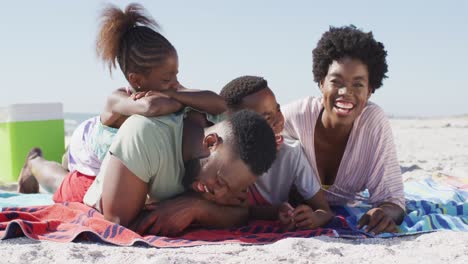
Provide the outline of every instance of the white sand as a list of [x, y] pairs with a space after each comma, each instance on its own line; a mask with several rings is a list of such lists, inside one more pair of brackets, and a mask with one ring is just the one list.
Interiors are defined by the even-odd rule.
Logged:
[[[292, 238], [282, 240], [273, 244], [260, 246], [222, 245], [172, 249], [161, 249], [137, 247], [120, 247], [91, 243], [60, 243], [36, 241], [25, 238], [12, 239], [0, 241], [0, 263], [97, 263], [101, 262], [114, 263], [274, 263], [440, 263], [468, 263], [468, 232], [437, 232], [429, 234], [393, 239], [378, 239], [350, 240], [321, 237], [305, 239]], [[391, 119], [400, 162], [404, 169], [404, 178], [412, 177], [416, 178], [427, 177], [437, 172], [462, 177], [468, 177], [468, 116], [463, 117], [431, 119]]]

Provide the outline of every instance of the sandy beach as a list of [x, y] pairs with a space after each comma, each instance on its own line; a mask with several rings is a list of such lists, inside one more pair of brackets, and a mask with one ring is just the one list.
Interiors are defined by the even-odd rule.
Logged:
[[[185, 248], [165, 249], [138, 247], [121, 247], [92, 243], [58, 243], [37, 241], [25, 238], [9, 239], [0, 242], [0, 263], [96, 263], [100, 262], [119, 263], [286, 263], [433, 263], [468, 263], [468, 233], [446, 231], [392, 239], [378, 239], [350, 240], [321, 237], [304, 239], [288, 238], [272, 244], [259, 246], [223, 245]], [[414, 178], [418, 179], [437, 174], [445, 174], [460, 177], [468, 177], [468, 115], [459, 117], [422, 119], [391, 119], [399, 161], [402, 167], [404, 179]], [[0, 191], [15, 187], [1, 186]]]

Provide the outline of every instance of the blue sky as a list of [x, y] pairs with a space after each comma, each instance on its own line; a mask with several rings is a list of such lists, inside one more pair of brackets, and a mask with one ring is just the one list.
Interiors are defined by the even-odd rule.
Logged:
[[[367, 31], [373, 31], [375, 38], [383, 43], [388, 51], [389, 77], [371, 99], [382, 107], [388, 114], [403, 116], [438, 116], [468, 113], [468, 14], [468, 1], [239, 1], [139, 1], [163, 27], [163, 33], [178, 50], [180, 67], [179, 80], [187, 87], [218, 91], [233, 78], [243, 75], [258, 75], [266, 78], [281, 104], [310, 95], [315, 96], [320, 94], [317, 85], [313, 82], [311, 53], [322, 33], [331, 26], [339, 26], [353, 24]], [[66, 112], [101, 112], [106, 96], [114, 90], [127, 84], [120, 71], [115, 71], [112, 76], [96, 58], [94, 50], [98, 14], [104, 3], [111, 2], [123, 8], [129, 1], [2, 1], [0, 21], [0, 57], [1, 87], [0, 106], [16, 103], [63, 101]]]

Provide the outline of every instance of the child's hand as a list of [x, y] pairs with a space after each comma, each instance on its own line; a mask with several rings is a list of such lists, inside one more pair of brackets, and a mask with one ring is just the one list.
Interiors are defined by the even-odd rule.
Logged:
[[131, 97], [134, 101], [146, 96], [146, 92], [147, 94], [146, 90], [145, 92], [136, 92], [131, 94], [130, 97], [130, 99]]
[[162, 93], [160, 93], [153, 91], [142, 91], [138, 92], [132, 93], [130, 97], [135, 101], [144, 97], [148, 97], [154, 95], [162, 95]]
[[156, 96], [160, 98], [171, 98], [166, 94], [161, 92], [153, 91], [145, 91], [143, 92], [137, 92], [133, 93], [130, 97], [135, 101], [140, 99], [146, 97]]
[[302, 204], [304, 205], [300, 205], [293, 211], [295, 226], [299, 229], [313, 229], [319, 227], [320, 220], [321, 214], [317, 214], [312, 208], [307, 205]]
[[278, 217], [281, 224], [284, 227], [288, 230], [294, 230], [295, 228], [295, 224], [293, 216], [295, 216], [293, 214], [294, 208], [288, 203], [286, 202], [281, 204], [278, 210]]

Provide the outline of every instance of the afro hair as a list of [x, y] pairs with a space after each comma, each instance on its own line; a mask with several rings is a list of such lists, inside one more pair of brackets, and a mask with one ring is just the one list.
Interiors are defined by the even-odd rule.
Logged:
[[382, 86], [383, 79], [387, 78], [386, 74], [388, 70], [386, 59], [387, 53], [382, 43], [375, 40], [371, 31], [366, 33], [352, 25], [341, 27], [330, 27], [329, 31], [325, 32], [322, 36], [313, 52], [313, 67], [314, 81], [319, 83], [326, 77], [330, 65], [333, 61], [348, 57], [359, 60], [367, 66], [369, 74], [369, 84], [373, 92]]

